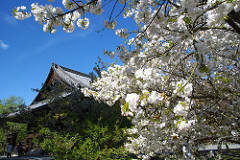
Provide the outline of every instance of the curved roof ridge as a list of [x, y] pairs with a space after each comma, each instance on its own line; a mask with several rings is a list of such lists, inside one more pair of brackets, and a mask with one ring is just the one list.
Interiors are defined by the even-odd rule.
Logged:
[[77, 71], [64, 67], [53, 62], [53, 66], [56, 68], [59, 67], [66, 71], [79, 75], [84, 76], [90, 78], [91, 78], [91, 76], [87, 74]]
[[[55, 64], [53, 69], [59, 74], [60, 74], [60, 75], [66, 82], [67, 83], [70, 85], [74, 85], [76, 87], [80, 87], [78, 86], [79, 84], [83, 87], [90, 87], [90, 84], [89, 84], [91, 80], [91, 77], [88, 75], [71, 69]], [[88, 81], [86, 85], [86, 78], [87, 80], [88, 78], [87, 82]]]
[[78, 88], [81, 86], [82, 87], [90, 87], [91, 80], [91, 76], [88, 75], [77, 71], [75, 71], [71, 69], [58, 65], [53, 62], [49, 73], [42, 87], [33, 101], [31, 105], [35, 103], [36, 102], [41, 101], [42, 97], [41, 98], [43, 92], [57, 74], [61, 80], [68, 85], [71, 86]]

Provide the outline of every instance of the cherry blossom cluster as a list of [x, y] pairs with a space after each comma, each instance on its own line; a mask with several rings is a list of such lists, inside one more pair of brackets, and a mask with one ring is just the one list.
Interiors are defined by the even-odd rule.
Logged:
[[[120, 44], [115, 52], [111, 52], [110, 58], [117, 56], [124, 63], [120, 65], [113, 64], [108, 69], [101, 72], [101, 76], [92, 85], [91, 89], [81, 89], [85, 96], [93, 96], [97, 101], [104, 102], [111, 106], [119, 101], [123, 116], [128, 116], [132, 121], [133, 127], [125, 131], [130, 134], [129, 141], [125, 145], [129, 152], [136, 154], [139, 158], [148, 159], [155, 156], [177, 158], [194, 159], [194, 152], [207, 141], [213, 144], [219, 144], [230, 141], [240, 142], [240, 116], [236, 113], [240, 113], [240, 62], [240, 34], [227, 21], [230, 17], [229, 12], [239, 13], [240, 5], [239, 0], [168, 0], [156, 1], [152, 0], [126, 1], [119, 0], [119, 5], [124, 4], [125, 8], [124, 17], [133, 19], [138, 27], [138, 31], [132, 32], [131, 39], [127, 28], [116, 29], [117, 23], [116, 19], [110, 21], [105, 19], [104, 26], [111, 30], [115, 30], [116, 35], [126, 40], [126, 45]], [[74, 21], [81, 29], [87, 29], [89, 21], [84, 15], [85, 11], [98, 15], [102, 13], [101, 1], [89, 1], [84, 4], [68, 0], [63, 0], [63, 5], [69, 12], [63, 13], [62, 8], [54, 8], [50, 5], [44, 7], [37, 4], [32, 5], [32, 13], [37, 21], [44, 25], [44, 31], [55, 32], [56, 27], [61, 25], [66, 32], [72, 32], [75, 28]], [[26, 18], [30, 15], [24, 12], [25, 7], [15, 9], [15, 17], [19, 19]]]
[[27, 18], [31, 17], [31, 14], [23, 11], [27, 9], [26, 8], [25, 6], [20, 6], [22, 7], [16, 7], [14, 10], [14, 15], [16, 19], [23, 20]]
[[[193, 151], [197, 149], [201, 143], [201, 139], [207, 139], [212, 142], [218, 143], [224, 136], [229, 136], [233, 139], [240, 140], [232, 131], [240, 133], [236, 126], [239, 126], [239, 116], [233, 113], [239, 112], [239, 95], [236, 94], [240, 89], [238, 85], [239, 73], [239, 35], [224, 20], [231, 10], [236, 10], [240, 7], [238, 1], [211, 1], [203, 2], [197, 1], [184, 0], [175, 2], [168, 1], [169, 5], [163, 3], [161, 7], [153, 1], [140, 1], [137, 3], [132, 2], [129, 8], [126, 8], [125, 17], [132, 17], [139, 27], [140, 32], [132, 39], [128, 39], [127, 30], [116, 30], [116, 35], [128, 40], [128, 44], [135, 47], [130, 53], [122, 44], [113, 55], [118, 55], [120, 60], [124, 62], [124, 66], [110, 67], [108, 71], [103, 71], [103, 75], [93, 85], [95, 99], [109, 103], [110, 104], [120, 100], [122, 103], [121, 107], [123, 115], [131, 117], [134, 127], [126, 131], [134, 136], [129, 138], [131, 142], [126, 144], [126, 148], [131, 152], [136, 154], [145, 159], [149, 159], [151, 157], [161, 153], [162, 156], [168, 156], [164, 153], [177, 153], [177, 157], [193, 158]], [[169, 12], [164, 8], [169, 7]]]
[[[46, 32], [54, 33], [57, 31], [56, 27], [62, 26], [64, 31], [68, 33], [74, 32], [76, 24], [80, 29], [86, 30], [89, 26], [89, 19], [85, 16], [85, 12], [90, 12], [94, 14], [99, 15], [103, 12], [101, 5], [101, 0], [95, 1], [93, 5], [92, 3], [86, 4], [80, 4], [76, 2], [72, 2], [69, 0], [62, 0], [62, 3], [64, 7], [65, 8], [63, 9], [59, 7], [54, 7], [51, 5], [46, 5], [44, 6], [37, 3], [33, 3], [31, 6], [31, 13], [25, 12], [26, 8], [25, 6], [17, 7], [17, 8], [13, 10], [14, 16], [15, 18], [23, 20], [30, 17], [31, 17], [32, 14], [35, 18], [35, 22], [36, 21], [43, 25], [43, 31]], [[54, 0], [49, 0], [49, 2], [54, 2]], [[67, 12], [64, 12], [64, 9], [68, 10]]]

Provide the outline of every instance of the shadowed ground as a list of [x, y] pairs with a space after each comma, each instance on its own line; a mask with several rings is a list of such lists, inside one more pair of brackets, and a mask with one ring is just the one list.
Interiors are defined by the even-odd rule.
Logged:
[[50, 160], [52, 159], [48, 156], [25, 156], [21, 157], [13, 156], [10, 158], [6, 158], [6, 156], [0, 156], [0, 160]]

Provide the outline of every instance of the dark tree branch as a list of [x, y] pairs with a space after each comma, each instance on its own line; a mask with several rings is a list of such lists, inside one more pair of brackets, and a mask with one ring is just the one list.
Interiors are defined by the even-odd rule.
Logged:
[[227, 15], [230, 17], [237, 23], [240, 24], [240, 9], [237, 13], [235, 10], [233, 10]]
[[180, 6], [170, 0], [168, 0], [168, 4], [169, 3], [175, 7], [178, 8], [180, 8]]
[[225, 20], [239, 35], [240, 33], [240, 11], [236, 12], [237, 11], [233, 10], [228, 14], [227, 18], [225, 18]]
[[[109, 17], [109, 23], [111, 20], [111, 18], [113, 14], [113, 12], [115, 8], [118, 1], [119, 0], [116, 0], [116, 1], [113, 7]], [[113, 18], [113, 20], [114, 20], [114, 19]]]
[[117, 16], [114, 17], [114, 19], [115, 19], [121, 15], [124, 10], [126, 6], [126, 2], [125, 1], [123, 9], [119, 12]]

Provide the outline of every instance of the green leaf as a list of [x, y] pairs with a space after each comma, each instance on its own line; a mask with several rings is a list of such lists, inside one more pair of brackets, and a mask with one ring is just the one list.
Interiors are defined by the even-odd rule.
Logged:
[[68, 5], [70, 7], [74, 4], [71, 2], [69, 2]]
[[17, 12], [17, 8], [16, 8], [12, 10], [12, 14], [15, 16], [18, 11]]
[[215, 7], [221, 3], [219, 0], [218, 0], [211, 6]]
[[177, 20], [177, 19], [170, 17], [169, 16], [168, 22], [176, 22]]
[[127, 103], [125, 103], [122, 109], [124, 113], [125, 112], [128, 112], [129, 110], [129, 104]]
[[199, 69], [201, 73], [208, 73], [209, 71], [209, 69], [206, 65], [202, 64]]
[[191, 17], [184, 17], [183, 20], [186, 24], [190, 24], [191, 22]]
[[168, 115], [170, 113], [170, 109], [166, 109], [164, 112], [165, 115]]

